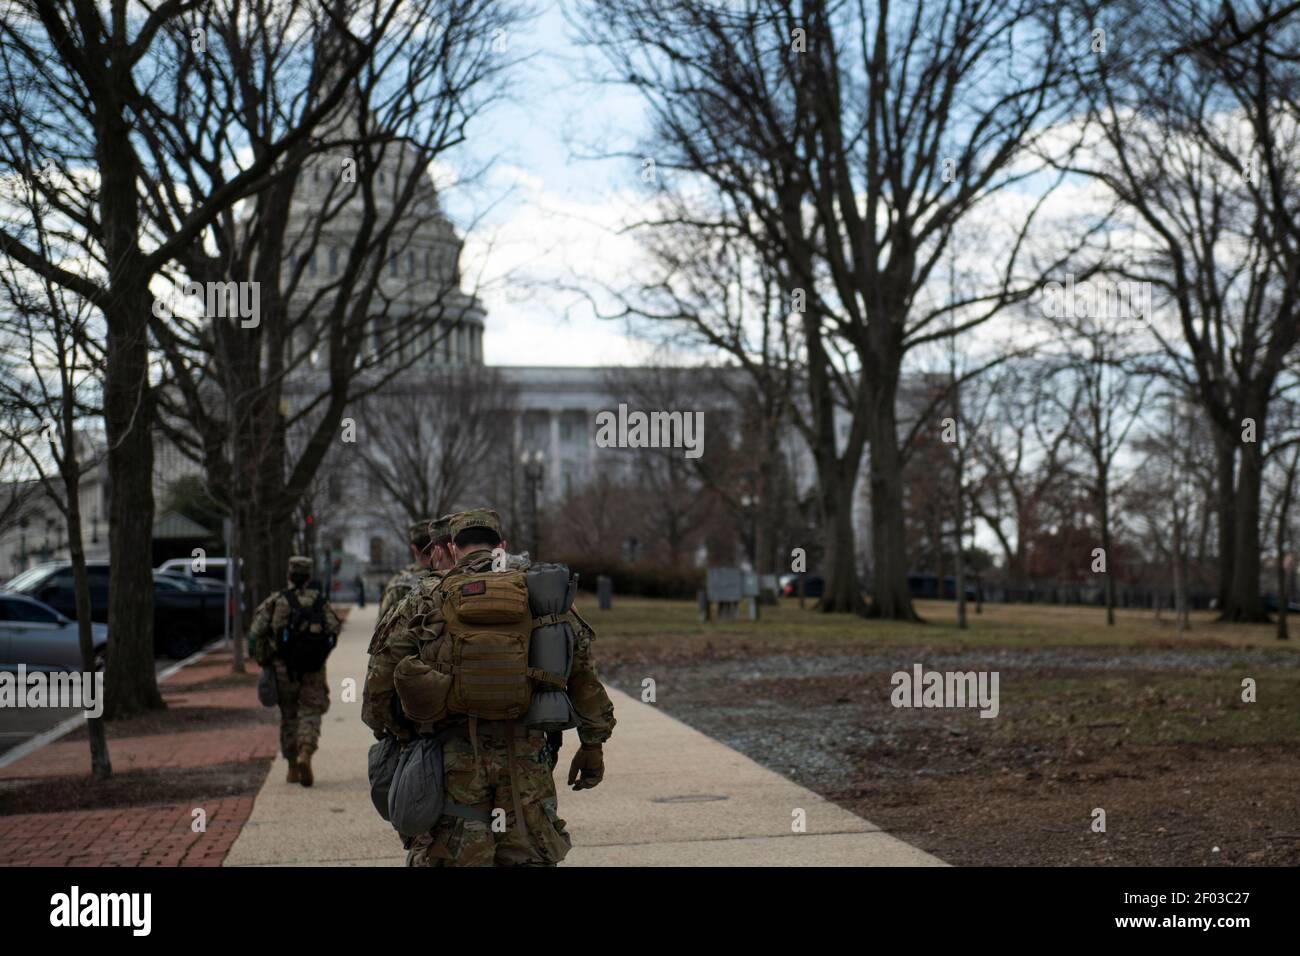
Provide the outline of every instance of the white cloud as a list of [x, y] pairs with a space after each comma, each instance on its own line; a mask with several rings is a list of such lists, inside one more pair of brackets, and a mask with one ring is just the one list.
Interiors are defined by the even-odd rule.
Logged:
[[544, 178], [517, 166], [504, 166], [493, 172], [494, 183], [512, 192], [508, 215], [496, 222], [483, 224], [468, 235], [462, 259], [466, 287], [475, 287], [488, 312], [485, 330], [484, 356], [489, 364], [609, 365], [640, 361], [645, 347], [627, 335], [622, 321], [598, 318], [591, 299], [605, 312], [613, 307], [599, 295], [602, 285], [615, 286], [643, 261], [637, 242], [618, 231], [637, 199], [630, 194], [592, 192], [579, 199], [552, 192]]

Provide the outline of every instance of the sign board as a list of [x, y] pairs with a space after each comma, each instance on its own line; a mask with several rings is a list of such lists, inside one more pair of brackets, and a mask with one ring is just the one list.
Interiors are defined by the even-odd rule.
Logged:
[[723, 603], [739, 603], [745, 594], [745, 574], [741, 569], [728, 567], [718, 568], [710, 567], [707, 572], [707, 597], [710, 602]]

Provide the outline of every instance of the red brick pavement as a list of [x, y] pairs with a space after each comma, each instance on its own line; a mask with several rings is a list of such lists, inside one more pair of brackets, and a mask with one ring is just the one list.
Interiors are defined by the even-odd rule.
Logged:
[[[253, 795], [215, 799], [183, 804], [17, 815], [0, 817], [0, 866], [220, 866], [251, 812], [254, 799]], [[205, 831], [194, 832], [194, 808], [202, 808], [206, 812]]]
[[[251, 813], [254, 794], [167, 804], [0, 816], [0, 865], [87, 866], [219, 866]], [[115, 737], [112, 724], [108, 725], [110, 754], [115, 772], [142, 769], [187, 768], [272, 759], [278, 746], [278, 732], [274, 723], [252, 722], [205, 730], [181, 726], [174, 732]], [[189, 691], [193, 685], [229, 674], [230, 653], [220, 650], [171, 676], [161, 687], [170, 708], [203, 707], [261, 710], [252, 685]], [[78, 739], [55, 742], [0, 770], [0, 780], [83, 777], [90, 787], [85, 739], [77, 734]], [[193, 812], [197, 806], [206, 810], [206, 831], [195, 833]]]
[[[278, 727], [268, 724], [250, 724], [216, 730], [117, 738], [109, 737], [110, 756], [114, 771], [172, 768], [185, 769], [273, 757], [278, 745]], [[83, 739], [53, 743], [1, 770], [0, 779], [25, 779], [84, 775], [89, 769], [88, 743]]]

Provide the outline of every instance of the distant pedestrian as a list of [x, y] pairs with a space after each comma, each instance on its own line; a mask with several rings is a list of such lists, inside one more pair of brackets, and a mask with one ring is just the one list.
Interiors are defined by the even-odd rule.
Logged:
[[358, 595], [358, 607], [363, 609], [366, 605], [365, 594], [365, 586], [363, 577], [358, 574], [355, 580], [355, 585]]
[[288, 588], [265, 599], [256, 610], [250, 632], [255, 659], [261, 667], [274, 669], [280, 717], [280, 740], [282, 752], [289, 764], [287, 781], [310, 788], [314, 781], [310, 758], [318, 746], [322, 716], [330, 706], [324, 662], [335, 642], [342, 625], [321, 590], [308, 586], [312, 561], [306, 556], [294, 556], [289, 559]]

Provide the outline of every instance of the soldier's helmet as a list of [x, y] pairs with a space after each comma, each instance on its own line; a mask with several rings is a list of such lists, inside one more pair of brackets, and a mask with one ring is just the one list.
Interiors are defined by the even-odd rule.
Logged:
[[410, 524], [408, 530], [408, 541], [422, 552], [427, 551], [432, 542], [430, 535], [430, 519], [423, 519]]
[[482, 528], [489, 529], [499, 537], [503, 536], [499, 516], [495, 510], [484, 508], [478, 508], [456, 513], [450, 516], [450, 534], [453, 540], [463, 531], [473, 528]]
[[428, 535], [432, 543], [436, 545], [444, 545], [451, 539], [450, 528], [451, 515], [444, 515], [430, 521], [427, 527]]
[[310, 577], [313, 569], [311, 557], [299, 555], [294, 555], [289, 558], [288, 565], [288, 574], [291, 578], [296, 577]]

